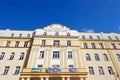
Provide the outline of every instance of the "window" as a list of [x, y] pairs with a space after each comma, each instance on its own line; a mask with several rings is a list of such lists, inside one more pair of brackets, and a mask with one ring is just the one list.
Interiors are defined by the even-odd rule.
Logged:
[[19, 74], [20, 70], [20, 66], [17, 66], [15, 71], [14, 74], [17, 75]]
[[19, 34], [19, 37], [22, 37], [22, 34]]
[[38, 65], [38, 68], [42, 68], [42, 65]]
[[120, 54], [117, 54], [117, 58], [119, 62], [120, 60]]
[[40, 53], [39, 58], [42, 59], [44, 58], [44, 51], [40, 51]]
[[112, 67], [108, 67], [108, 70], [109, 74], [114, 74]]
[[4, 58], [5, 52], [2, 52], [0, 56], [0, 60], [2, 60]]
[[59, 33], [57, 32], [56, 31], [55, 36], [59, 36]]
[[120, 40], [119, 39], [116, 35], [115, 38], [116, 40]]
[[102, 43], [99, 43], [99, 47], [102, 49], [104, 49], [104, 47]]
[[3, 73], [5, 75], [7, 75], [10, 67], [8, 66], [6, 66]]
[[71, 46], [71, 41], [67, 41], [67, 46]]
[[109, 36], [108, 35], [108, 39], [112, 40], [113, 39]]
[[82, 35], [82, 39], [85, 39], [85, 37], [86, 36]]
[[27, 37], [30, 37], [30, 34], [27, 34]]
[[93, 39], [92, 36], [89, 36], [90, 39]]
[[42, 45], [45, 45], [46, 44], [46, 40], [42, 40]]
[[88, 48], [87, 43], [83, 43], [84, 48]]
[[13, 60], [15, 53], [13, 51], [10, 56], [9, 60]]
[[98, 40], [99, 38], [100, 40], [100, 36], [96, 36]]
[[20, 56], [19, 60], [23, 60], [24, 58], [24, 53], [21, 53]]
[[19, 46], [19, 42], [18, 41], [15, 43], [15, 47], [18, 47]]
[[86, 60], [88, 61], [92, 60], [91, 59], [89, 54], [86, 54]]
[[94, 48], [96, 48], [95, 43], [91, 43], [92, 48], [96, 49]]
[[95, 54], [95, 60], [98, 61], [100, 60], [98, 54]]
[[68, 51], [68, 59], [72, 59], [72, 52], [70, 51]]
[[67, 67], [72, 68], [73, 68], [73, 65], [70, 65]]
[[45, 32], [44, 31], [43, 36], [47, 36], [47, 32]]
[[28, 46], [28, 42], [24, 42], [24, 47], [27, 47]]
[[54, 40], [53, 46], [54, 45], [55, 46], [59, 46], [60, 45], [60, 41], [58, 40]]
[[102, 67], [98, 67], [98, 70], [100, 75], [104, 75], [104, 72]]
[[106, 54], [103, 54], [104, 60], [107, 61], [109, 60]]
[[11, 42], [12, 41], [7, 41], [6, 46], [7, 47], [9, 47]]
[[112, 43], [111, 45], [112, 49], [116, 49], [116, 48], [115, 44]]
[[12, 32], [11, 37], [14, 37], [14, 33], [13, 34]]
[[53, 53], [53, 59], [59, 59], [59, 52], [55, 51]]
[[67, 32], [67, 36], [70, 36], [70, 34], [71, 33]]
[[89, 71], [89, 75], [90, 73], [91, 75], [95, 73], [94, 72], [93, 67], [88, 67]]

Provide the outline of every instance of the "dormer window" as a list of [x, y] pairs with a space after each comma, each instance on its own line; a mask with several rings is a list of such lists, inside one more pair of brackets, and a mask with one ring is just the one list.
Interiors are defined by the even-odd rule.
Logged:
[[57, 32], [56, 31], [55, 36], [59, 36], [59, 33]]
[[22, 37], [22, 34], [19, 34], [19, 37]]
[[43, 36], [46, 36], [47, 34], [47, 32], [45, 32], [44, 31]]
[[116, 36], [115, 35], [116, 40], [118, 40], [120, 39]]
[[27, 37], [30, 37], [30, 34], [27, 34]]
[[89, 36], [90, 39], [93, 39], [92, 36]]
[[70, 36], [70, 34], [71, 33], [67, 32], [67, 36]]
[[14, 33], [13, 34], [12, 32], [11, 37], [14, 37]]

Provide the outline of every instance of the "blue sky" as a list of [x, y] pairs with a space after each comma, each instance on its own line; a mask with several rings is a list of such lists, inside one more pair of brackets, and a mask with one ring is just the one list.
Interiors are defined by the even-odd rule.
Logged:
[[0, 29], [4, 29], [21, 30], [33, 30], [37, 28], [42, 28], [45, 26], [55, 23], [59, 23], [69, 27], [71, 29], [78, 30], [78, 31], [105, 32], [115, 32], [120, 33], [120, 0], [0, 0]]

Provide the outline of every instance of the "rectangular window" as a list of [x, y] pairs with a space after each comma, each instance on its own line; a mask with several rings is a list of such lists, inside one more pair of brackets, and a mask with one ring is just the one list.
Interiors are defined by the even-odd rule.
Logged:
[[42, 40], [42, 44], [43, 46], [46, 45], [46, 40]]
[[24, 42], [24, 47], [27, 47], [28, 46], [28, 42]]
[[54, 51], [53, 54], [53, 59], [59, 59], [59, 52], [58, 51]]
[[83, 43], [84, 48], [88, 48], [87, 43]]
[[23, 60], [24, 58], [24, 53], [21, 53], [20, 56], [19, 60]]
[[68, 59], [72, 59], [72, 52], [70, 51], [68, 51]]
[[6, 46], [7, 47], [9, 47], [11, 42], [12, 41], [7, 41]]
[[54, 40], [53, 45], [55, 46], [59, 46], [60, 45], [60, 41], [58, 40]]
[[38, 65], [38, 68], [42, 68], [42, 65]]
[[14, 74], [17, 75], [19, 74], [20, 70], [20, 66], [17, 66], [15, 71]]
[[99, 43], [99, 47], [102, 49], [104, 49], [104, 47], [102, 43]]
[[71, 41], [67, 41], [67, 46], [71, 46]]
[[93, 75], [94, 73], [93, 67], [88, 67], [89, 71], [89, 74]]
[[111, 45], [112, 49], [116, 49], [116, 48], [115, 44], [112, 43]]
[[18, 47], [19, 46], [19, 42], [18, 41], [15, 43], [15, 47]]
[[4, 57], [5, 53], [3, 51], [0, 56], [0, 60], [2, 60]]
[[110, 75], [114, 74], [112, 67], [108, 67], [108, 70], [109, 74], [112, 74]]
[[9, 60], [13, 60], [15, 53], [13, 53], [15, 52], [11, 53]]
[[4, 70], [3, 75], [7, 75], [10, 67], [8, 66], [6, 66]]
[[102, 67], [98, 67], [98, 70], [100, 75], [104, 75], [104, 72]]
[[72, 68], [73, 68], [73, 65], [70, 65], [67, 67]]
[[96, 48], [95, 43], [91, 43], [92, 48], [95, 49]]
[[40, 53], [39, 58], [42, 59], [44, 58], [44, 51], [40, 51]]

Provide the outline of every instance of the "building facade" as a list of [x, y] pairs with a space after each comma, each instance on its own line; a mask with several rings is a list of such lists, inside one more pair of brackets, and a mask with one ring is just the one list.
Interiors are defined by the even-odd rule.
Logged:
[[120, 34], [116, 33], [106, 33], [100, 32], [102, 33], [97, 33], [79, 32], [75, 30], [71, 30], [65, 26], [58, 24], [53, 24], [41, 29], [37, 29], [33, 31], [29, 31], [9, 30], [10, 29], [4, 30], [0, 30], [0, 65], [1, 63], [0, 70], [0, 80], [120, 80]]

